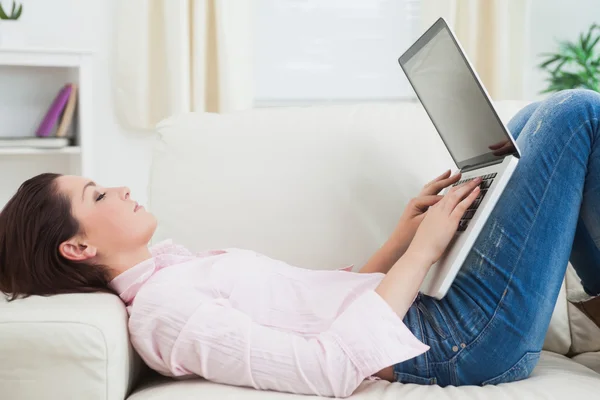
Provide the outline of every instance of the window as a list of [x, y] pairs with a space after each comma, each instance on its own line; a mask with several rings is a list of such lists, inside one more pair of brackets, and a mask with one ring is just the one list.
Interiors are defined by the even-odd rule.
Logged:
[[415, 97], [397, 61], [399, 57], [417, 37], [420, 32], [420, 0], [256, 0], [255, 17], [255, 53], [254, 62], [256, 106], [303, 104], [327, 101], [395, 100]]

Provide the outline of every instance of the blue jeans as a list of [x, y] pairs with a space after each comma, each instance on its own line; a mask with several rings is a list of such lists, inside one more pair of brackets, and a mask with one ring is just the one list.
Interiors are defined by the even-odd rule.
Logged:
[[513, 176], [486, 224], [447, 295], [441, 301], [420, 294], [403, 320], [415, 336], [431, 347], [425, 354], [394, 366], [395, 380], [407, 383], [449, 385], [484, 385], [515, 381], [527, 378], [537, 363], [569, 259], [580, 276], [585, 290], [592, 295], [600, 295], [600, 94], [584, 90], [571, 90], [558, 93], [542, 102], [532, 104], [520, 111], [507, 125], [520, 147], [522, 157]]

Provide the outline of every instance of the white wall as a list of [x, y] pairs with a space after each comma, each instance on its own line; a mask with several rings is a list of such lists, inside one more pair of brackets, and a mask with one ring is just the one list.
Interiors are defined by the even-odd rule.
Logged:
[[[117, 7], [118, 0], [23, 0], [24, 8], [21, 22], [26, 26], [28, 45], [39, 47], [87, 49], [94, 51], [94, 151], [94, 166], [92, 178], [103, 186], [126, 185], [132, 189], [133, 197], [141, 203], [146, 201], [147, 174], [149, 166], [150, 135], [146, 133], [136, 132], [123, 129], [117, 122], [113, 106], [113, 89], [115, 34]], [[2, 0], [2, 5], [10, 5], [12, 1]]]
[[[94, 163], [93, 178], [103, 185], [128, 185], [138, 201], [145, 202], [150, 156], [150, 136], [146, 133], [130, 131], [122, 128], [117, 122], [112, 95], [114, 70], [115, 28], [118, 0], [24, 0], [22, 23], [26, 25], [29, 43], [34, 46], [74, 48], [88, 48], [95, 51], [94, 72], [95, 76], [94, 95], [95, 118]], [[555, 38], [575, 38], [579, 32], [586, 29], [597, 16], [600, 23], [600, 0], [532, 0], [531, 52], [528, 64], [526, 94], [532, 99], [543, 86], [543, 75], [533, 67], [539, 62], [538, 53], [555, 49]], [[2, 0], [5, 5], [11, 1]]]

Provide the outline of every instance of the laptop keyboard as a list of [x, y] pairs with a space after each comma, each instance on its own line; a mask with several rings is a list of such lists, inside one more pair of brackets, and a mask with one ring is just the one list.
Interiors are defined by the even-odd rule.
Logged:
[[[470, 222], [474, 216], [477, 210], [484, 198], [488, 190], [491, 186], [498, 173], [492, 173], [481, 176], [482, 180], [481, 184], [479, 185], [481, 190], [478, 196], [472, 204], [463, 215], [457, 229], [458, 232], [462, 232], [466, 230]], [[478, 177], [473, 177], [467, 179], [461, 180], [452, 186], [457, 186], [470, 181]]]

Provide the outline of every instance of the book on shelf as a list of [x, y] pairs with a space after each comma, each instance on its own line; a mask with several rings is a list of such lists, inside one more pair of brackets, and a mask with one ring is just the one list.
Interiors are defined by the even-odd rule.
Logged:
[[72, 89], [71, 84], [67, 84], [62, 87], [52, 103], [36, 132], [36, 136], [41, 137], [45, 137], [52, 136], [53, 131], [69, 99]]
[[67, 102], [59, 124], [57, 129], [56, 136], [59, 137], [66, 137], [69, 128], [73, 120], [74, 115], [77, 102], [77, 98], [78, 86], [75, 84], [70, 84], [71, 88], [69, 97]]
[[25, 147], [47, 149], [56, 149], [65, 147], [69, 145], [69, 138], [63, 137], [42, 137], [44, 138], [36, 137], [4, 137], [0, 136], [0, 148], [20, 148]]
[[2, 136], [0, 133], [0, 148], [7, 148], [26, 147], [46, 149], [55, 149], [69, 146], [71, 139], [68, 134], [70, 128], [73, 123], [77, 102], [78, 84], [68, 83], [61, 88], [48, 109], [34, 136]]

